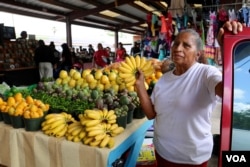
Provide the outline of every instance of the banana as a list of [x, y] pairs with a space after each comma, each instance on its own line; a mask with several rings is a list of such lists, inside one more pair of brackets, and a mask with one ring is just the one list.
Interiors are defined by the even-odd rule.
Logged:
[[53, 135], [55, 135], [61, 131], [63, 130], [66, 125], [67, 124], [60, 124], [60, 125], [56, 127], [53, 129], [52, 130]]
[[92, 131], [95, 130], [103, 130], [103, 126], [100, 124], [99, 124], [95, 126], [87, 127], [85, 128], [86, 132]]
[[85, 126], [88, 122], [92, 121], [92, 119], [82, 119], [80, 120], [81, 124], [81, 125]]
[[133, 80], [132, 80], [129, 82], [128, 82], [125, 84], [127, 88], [134, 85], [136, 80], [134, 77]]
[[97, 141], [99, 141], [104, 139], [107, 134], [105, 133], [97, 135], [93, 138]]
[[115, 136], [123, 132], [124, 130], [124, 128], [122, 127], [119, 127], [115, 128], [115, 129], [111, 131], [111, 135], [114, 136]]
[[146, 64], [147, 60], [145, 57], [141, 57], [140, 64], [140, 65], [139, 69], [143, 69], [141, 68]]
[[85, 145], [87, 145], [93, 140], [95, 139], [92, 137], [84, 137], [86, 138], [82, 138], [84, 139], [82, 140]]
[[74, 137], [73, 135], [68, 135], [66, 138], [67, 140], [72, 141]]
[[118, 124], [115, 123], [114, 125], [113, 123], [109, 129], [111, 131], [112, 131], [117, 128], [118, 128]]
[[131, 76], [133, 77], [124, 78], [124, 82], [127, 83], [135, 80], [135, 75]]
[[95, 112], [90, 112], [86, 113], [87, 117], [95, 120], [100, 120], [101, 118], [100, 112], [98, 111], [93, 111]]
[[147, 77], [151, 76], [154, 72], [154, 70], [155, 69], [152, 68], [148, 69], [148, 70], [143, 72], [144, 76]]
[[105, 119], [108, 113], [108, 111], [105, 107], [102, 111], [103, 113], [103, 119]]
[[47, 114], [45, 117], [45, 120], [52, 118], [54, 118], [58, 116], [60, 116], [60, 114], [58, 113], [49, 113], [51, 114]]
[[[129, 69], [131, 72], [133, 70], [128, 64], [123, 61], [121, 63], [120, 61], [120, 66], [124, 68]], [[118, 69], [119, 69], [119, 68], [118, 67]]]
[[109, 124], [109, 122], [106, 126], [106, 131], [110, 129], [112, 124]]
[[78, 136], [79, 136], [80, 139], [82, 139], [86, 136], [86, 132], [85, 131], [81, 131]]
[[110, 116], [109, 115], [108, 120], [116, 120], [117, 118], [118, 117], [114, 114]]
[[82, 130], [82, 127], [80, 127], [71, 132], [72, 135], [75, 136], [79, 135]]
[[77, 123], [73, 123], [68, 126], [68, 128], [67, 133], [71, 134], [73, 130], [74, 131], [76, 129], [80, 128], [81, 127], [83, 126], [78, 122]]
[[93, 140], [95, 141], [91, 141], [89, 144], [89, 145], [94, 147], [99, 145], [101, 142], [101, 140], [97, 141]]
[[97, 125], [101, 123], [103, 121], [101, 120], [92, 120], [88, 121], [85, 125], [87, 127], [89, 127]]
[[134, 77], [134, 74], [130, 73], [119, 73], [118, 75], [122, 78], [124, 79], [127, 78]]
[[46, 124], [42, 126], [42, 131], [45, 131], [50, 129], [50, 124]]
[[139, 55], [138, 54], [135, 58], [136, 66], [138, 69], [140, 67], [140, 63], [141, 59]]
[[132, 70], [136, 69], [135, 68], [135, 67], [132, 63], [129, 57], [131, 56], [128, 57], [128, 55], [125, 59], [125, 62], [129, 65]]
[[122, 67], [124, 66], [119, 66], [118, 69], [120, 72], [125, 73], [127, 74], [132, 73], [133, 69], [132, 71], [130, 67], [128, 68]]
[[116, 119], [111, 119], [113, 120], [108, 120], [108, 124], [112, 124], [116, 123]]
[[75, 142], [80, 142], [82, 140], [78, 137], [80, 136], [74, 136], [72, 141]]
[[145, 64], [141, 69], [143, 71], [147, 71], [152, 65], [151, 61], [148, 60]]
[[109, 119], [111, 119], [109, 117], [113, 115], [115, 115], [115, 111], [113, 110], [109, 110], [107, 115], [106, 118]]
[[92, 137], [97, 135], [100, 134], [104, 133], [104, 130], [92, 130], [94, 131], [89, 131], [88, 134], [89, 137]]
[[49, 136], [54, 135], [52, 133], [52, 129], [50, 129], [43, 131], [44, 133], [45, 134]]
[[108, 135], [107, 134], [101, 142], [99, 146], [102, 148], [106, 147], [110, 139], [110, 136]]
[[61, 116], [62, 115], [58, 115], [54, 117], [50, 117], [50, 118], [45, 120], [46, 124], [49, 124], [56, 121], [63, 120], [65, 121], [65, 117]]
[[62, 130], [55, 135], [57, 138], [63, 137], [66, 133], [67, 131], [68, 126], [66, 125]]
[[115, 144], [115, 141], [113, 137], [110, 137], [110, 139], [107, 146], [109, 147], [107, 148], [113, 148]]
[[50, 124], [50, 128], [53, 129], [60, 125], [61, 124], [66, 124], [65, 120], [61, 119], [62, 120], [58, 120]]
[[132, 64], [133, 64], [135, 70], [136, 68], [136, 64], [134, 56], [129, 56], [130, 59]]

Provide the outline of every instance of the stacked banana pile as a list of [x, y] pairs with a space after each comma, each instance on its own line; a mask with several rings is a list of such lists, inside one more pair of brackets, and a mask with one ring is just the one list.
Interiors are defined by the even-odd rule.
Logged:
[[68, 114], [64, 112], [60, 113], [52, 113], [45, 116], [45, 119], [41, 125], [42, 127], [42, 131], [46, 134], [50, 136], [54, 136], [60, 138], [58, 137], [63, 137], [66, 133], [68, 129], [68, 124], [72, 122], [75, 122], [75, 120], [72, 116], [71, 114]]
[[85, 136], [82, 140], [83, 143], [87, 145], [101, 147], [101, 148], [106, 147], [111, 148], [115, 145], [115, 141], [113, 137], [118, 135], [124, 131], [124, 127], [119, 127], [116, 123], [116, 116], [114, 110], [110, 110], [104, 109], [102, 110], [85, 110], [85, 113], [79, 115], [81, 125], [86, 128], [85, 129], [86, 134]]
[[136, 75], [139, 69], [142, 72], [146, 78], [154, 73], [154, 68], [151, 61], [148, 60], [144, 57], [137, 56], [133, 57], [134, 56], [129, 56], [125, 58], [125, 61], [121, 62], [119, 68], [118, 67], [119, 72], [119, 76], [123, 79], [126, 84], [126, 88], [127, 87], [133, 86], [136, 80]]
[[76, 142], [80, 142], [86, 135], [86, 133], [85, 129], [79, 121], [71, 123], [68, 127], [68, 129], [65, 135], [66, 139], [70, 141]]

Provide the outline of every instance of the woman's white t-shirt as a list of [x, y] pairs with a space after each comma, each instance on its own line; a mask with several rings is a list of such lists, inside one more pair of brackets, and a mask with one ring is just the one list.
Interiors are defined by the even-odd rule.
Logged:
[[199, 63], [195, 63], [187, 72], [179, 76], [173, 74], [173, 71], [168, 72], [163, 75], [156, 84], [152, 93], [151, 98], [157, 115], [154, 121], [154, 140], [153, 140], [155, 148], [158, 154], [165, 159], [171, 162], [187, 164], [200, 164], [208, 160], [211, 156], [213, 145], [213, 140], [211, 132], [211, 126], [210, 117], [216, 102], [215, 87], [222, 79], [222, 74], [216, 67]]

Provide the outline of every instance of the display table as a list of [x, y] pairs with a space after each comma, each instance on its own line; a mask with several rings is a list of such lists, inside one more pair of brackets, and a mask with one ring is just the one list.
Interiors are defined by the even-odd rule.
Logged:
[[147, 130], [152, 125], [152, 121], [147, 120], [147, 117], [142, 119], [134, 119], [132, 123], [128, 124], [126, 130], [121, 134], [115, 137], [116, 144], [112, 149], [92, 147], [79, 143], [68, 141], [64, 138], [56, 138], [45, 135], [42, 131], [34, 132], [29, 132], [22, 128], [20, 129], [15, 129], [11, 126], [0, 122], [0, 164], [10, 167], [111, 167], [113, 162], [117, 159], [120, 158], [123, 153], [130, 148], [128, 156], [125, 163], [125, 167], [132, 167], [136, 166], [136, 161]]

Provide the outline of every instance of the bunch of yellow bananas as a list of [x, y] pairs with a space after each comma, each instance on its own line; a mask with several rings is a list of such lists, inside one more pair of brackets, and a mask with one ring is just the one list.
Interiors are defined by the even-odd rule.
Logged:
[[83, 143], [87, 145], [101, 147], [101, 148], [106, 147], [112, 148], [115, 144], [115, 141], [113, 137], [123, 132], [124, 128], [123, 127], [119, 127], [116, 123], [116, 116], [114, 111], [112, 110], [108, 111], [107, 109], [102, 109], [104, 110], [85, 110], [85, 114], [80, 114], [79, 117], [81, 125], [85, 127], [85, 130], [86, 134], [84, 138], [82, 140]]
[[68, 127], [68, 129], [65, 135], [67, 140], [75, 142], [79, 142], [86, 136], [86, 132], [82, 124], [78, 121], [71, 123]]
[[129, 56], [125, 58], [125, 61], [121, 62], [119, 68], [118, 67], [119, 72], [119, 76], [123, 79], [127, 87], [133, 86], [136, 80], [136, 74], [138, 71], [139, 70], [143, 73], [146, 78], [154, 73], [154, 68], [151, 61], [147, 60], [145, 57], [141, 57], [138, 55], [136, 56]]
[[61, 137], [63, 137], [67, 131], [69, 121], [70, 122], [75, 122], [75, 120], [71, 115], [64, 112], [60, 113], [52, 113], [45, 116], [45, 120], [43, 121], [41, 125], [42, 127], [42, 131], [46, 134], [50, 136]]

